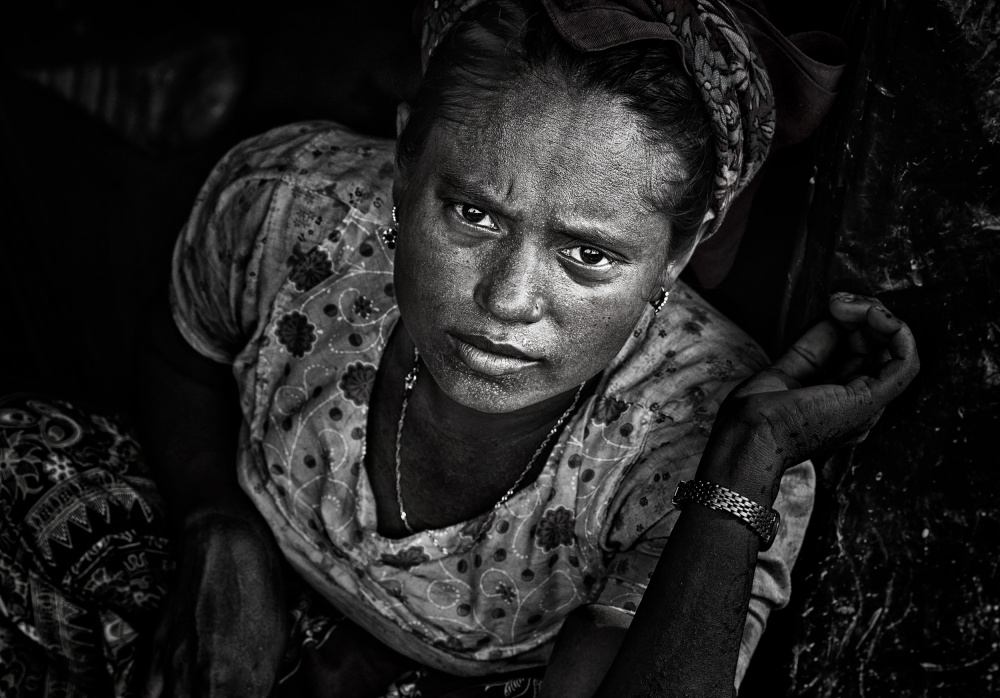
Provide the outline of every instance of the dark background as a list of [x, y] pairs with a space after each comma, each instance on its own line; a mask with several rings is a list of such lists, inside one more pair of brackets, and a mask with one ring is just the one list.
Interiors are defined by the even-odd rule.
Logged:
[[[742, 696], [988, 696], [1000, 694], [1000, 515], [995, 437], [1000, 419], [1000, 253], [1000, 13], [994, 0], [854, 0], [809, 4], [785, 0], [767, 3], [775, 22], [787, 32], [818, 28], [842, 36], [853, 56], [834, 112], [814, 138], [775, 157], [758, 197], [736, 266], [723, 285], [704, 294], [774, 354], [821, 313], [827, 290], [874, 293], [911, 324], [918, 338], [924, 371], [865, 444], [819, 464], [820, 484], [814, 517], [796, 574], [793, 604], [774, 615], [745, 682]], [[142, 307], [166, 284], [173, 241], [209, 168], [236, 141], [295, 119], [334, 119], [363, 132], [392, 138], [396, 104], [416, 87], [420, 65], [407, 2], [290, 2], [260, 7], [232, 2], [175, 2], [167, 9], [98, 0], [47, 0], [0, 11], [0, 391], [40, 390], [128, 417], [134, 335]]]

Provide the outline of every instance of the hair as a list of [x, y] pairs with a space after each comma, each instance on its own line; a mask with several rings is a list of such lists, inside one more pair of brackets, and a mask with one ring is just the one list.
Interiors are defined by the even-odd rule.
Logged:
[[673, 45], [655, 40], [638, 41], [598, 52], [577, 52], [560, 37], [544, 10], [536, 6], [529, 11], [528, 0], [491, 0], [471, 9], [450, 28], [433, 52], [421, 84], [411, 104], [410, 118], [397, 143], [397, 162], [404, 179], [419, 156], [434, 124], [439, 120], [467, 123], [471, 104], [484, 94], [500, 94], [528, 76], [551, 80], [553, 74], [584, 94], [608, 94], [631, 110], [652, 149], [663, 149], [681, 171], [681, 179], [663, 183], [662, 191], [653, 192], [654, 206], [666, 215], [673, 225], [667, 254], [672, 258], [687, 250], [697, 234], [710, 203], [715, 160], [712, 129], [706, 111]]

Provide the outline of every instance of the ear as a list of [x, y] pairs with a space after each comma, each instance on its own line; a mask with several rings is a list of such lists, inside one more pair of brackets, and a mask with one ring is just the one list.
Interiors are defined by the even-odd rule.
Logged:
[[680, 274], [687, 265], [691, 258], [697, 246], [703, 239], [710, 228], [715, 218], [715, 213], [710, 210], [705, 215], [693, 241], [689, 244], [683, 254], [677, 258], [668, 261], [661, 273], [661, 284], [664, 288], [669, 290], [673, 286]]
[[397, 106], [396, 125], [396, 134], [397, 138], [401, 136], [402, 133], [409, 121], [411, 112], [408, 103], [402, 102]]

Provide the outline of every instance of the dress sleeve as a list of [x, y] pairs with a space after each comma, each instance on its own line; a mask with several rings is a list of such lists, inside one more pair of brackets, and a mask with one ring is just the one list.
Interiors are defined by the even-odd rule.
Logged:
[[265, 222], [277, 184], [275, 180], [254, 176], [248, 160], [254, 148], [250, 143], [242, 143], [227, 154], [214, 169], [197, 197], [192, 212], [175, 245], [170, 293], [171, 310], [176, 325], [189, 344], [202, 355], [219, 362], [231, 363], [253, 333], [258, 321], [260, 307], [258, 287], [260, 248], [264, 243]]
[[[605, 587], [596, 603], [634, 612], [640, 601], [679, 513], [670, 502], [678, 481], [693, 479], [706, 441], [705, 432], [696, 428], [675, 425], [654, 436], [648, 455], [625, 487], [626, 492], [613, 519], [608, 541], [613, 549]], [[773, 545], [758, 556], [736, 674], [736, 687], [740, 684], [772, 610], [784, 607], [788, 603], [790, 594], [790, 573], [801, 547], [812, 508], [815, 485], [815, 474], [811, 462], [807, 461], [787, 470], [783, 477], [774, 507], [781, 515], [781, 524]]]

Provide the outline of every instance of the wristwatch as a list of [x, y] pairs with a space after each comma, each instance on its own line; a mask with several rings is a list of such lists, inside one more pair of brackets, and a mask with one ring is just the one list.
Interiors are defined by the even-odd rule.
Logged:
[[675, 506], [681, 507], [689, 501], [734, 515], [758, 535], [761, 541], [759, 551], [763, 552], [770, 548], [776, 536], [780, 523], [780, 514], [773, 509], [769, 509], [729, 489], [705, 480], [692, 480], [679, 482], [672, 501]]

